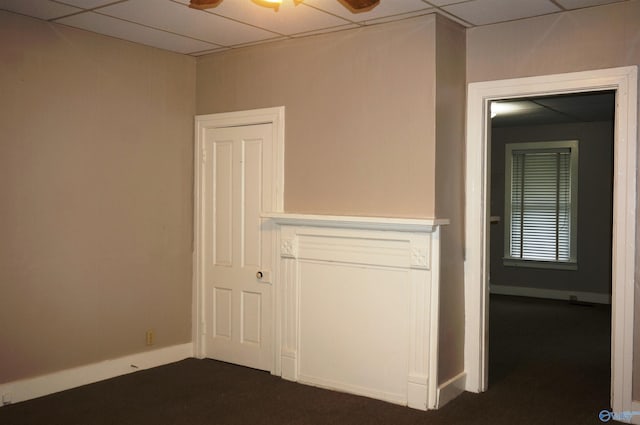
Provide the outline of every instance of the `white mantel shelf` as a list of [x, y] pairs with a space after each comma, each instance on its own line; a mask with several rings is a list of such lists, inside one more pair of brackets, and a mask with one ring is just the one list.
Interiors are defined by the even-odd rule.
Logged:
[[372, 397], [422, 410], [438, 408], [438, 351], [440, 264], [440, 233], [443, 225], [450, 224], [448, 219], [428, 219], [279, 213], [262, 214], [262, 219], [275, 225], [276, 276], [279, 312], [277, 318], [279, 360], [278, 373], [286, 380]]
[[283, 225], [342, 228], [391, 231], [414, 232], [433, 232], [438, 226], [449, 225], [449, 219], [437, 218], [439, 219], [419, 219], [354, 216], [317, 215], [309, 214], [279, 213], [267, 213], [262, 215], [263, 218], [271, 219], [278, 224]]

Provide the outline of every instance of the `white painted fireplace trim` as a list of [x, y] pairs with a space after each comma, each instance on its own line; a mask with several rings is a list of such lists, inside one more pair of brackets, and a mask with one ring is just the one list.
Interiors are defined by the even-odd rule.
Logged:
[[274, 271], [277, 284], [276, 303], [276, 373], [289, 380], [371, 397], [423, 410], [437, 408], [438, 390], [437, 377], [440, 227], [447, 224], [449, 220], [328, 216], [276, 213], [264, 215], [278, 225], [276, 241], [277, 265]]

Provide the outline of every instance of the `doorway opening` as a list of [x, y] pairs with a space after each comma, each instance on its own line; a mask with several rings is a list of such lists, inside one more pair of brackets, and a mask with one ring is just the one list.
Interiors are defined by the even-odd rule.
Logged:
[[614, 125], [615, 117], [615, 91], [590, 92], [492, 101], [490, 105], [491, 120], [488, 147], [490, 151], [489, 302], [488, 388], [507, 397], [525, 397], [532, 402], [522, 410], [535, 409], [534, 405], [552, 405], [554, 400], [562, 399], [573, 417], [589, 423], [602, 409], [609, 409], [611, 350], [611, 283]]
[[490, 216], [489, 204], [490, 200], [490, 105], [492, 101], [530, 97], [540, 97], [589, 92], [615, 91], [616, 104], [614, 126], [612, 267], [611, 406], [614, 411], [632, 411], [632, 365], [633, 353], [635, 246], [636, 219], [637, 85], [637, 66], [476, 83], [470, 83], [468, 90], [466, 162], [465, 219], [465, 237], [466, 249], [465, 272], [465, 352], [466, 390], [474, 392], [486, 391], [488, 387], [489, 268]]

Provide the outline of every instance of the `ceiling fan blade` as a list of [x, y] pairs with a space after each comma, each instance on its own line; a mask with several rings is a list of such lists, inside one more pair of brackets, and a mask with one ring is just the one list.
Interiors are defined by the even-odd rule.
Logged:
[[339, 0], [344, 6], [354, 13], [362, 12], [370, 10], [379, 4], [380, 0]]
[[199, 9], [203, 9], [212, 8], [217, 6], [224, 0], [190, 0], [189, 8]]

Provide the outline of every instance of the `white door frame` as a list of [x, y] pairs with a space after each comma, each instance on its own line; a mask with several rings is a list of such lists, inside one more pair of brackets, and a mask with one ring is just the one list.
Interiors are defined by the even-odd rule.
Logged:
[[[202, 233], [204, 214], [204, 157], [205, 137], [207, 130], [218, 128], [235, 127], [271, 123], [273, 131], [273, 182], [271, 195], [274, 211], [263, 211], [263, 213], [283, 212], [284, 204], [284, 127], [285, 107], [276, 107], [234, 112], [200, 115], [195, 117], [194, 168], [194, 244], [193, 251], [192, 336], [194, 355], [199, 358], [205, 358], [205, 346], [204, 335], [206, 331], [204, 304], [204, 237]], [[272, 285], [273, 315], [272, 319], [274, 325], [273, 358], [271, 373], [278, 373], [276, 350], [279, 346], [276, 342], [278, 332], [275, 318], [276, 310], [275, 301], [277, 297], [277, 276], [273, 276]], [[274, 249], [272, 263], [269, 269], [276, 271], [277, 260]], [[270, 227], [264, 231], [274, 231]]]
[[489, 217], [488, 213], [490, 166], [490, 146], [487, 141], [489, 128], [489, 105], [492, 100], [616, 89], [616, 108], [614, 150], [612, 294], [612, 375], [611, 390], [613, 411], [632, 411], [632, 364], [633, 354], [634, 288], [636, 220], [636, 173], [638, 101], [637, 66], [618, 68], [496, 81], [472, 83], [468, 85], [467, 110], [466, 163], [466, 203], [465, 316], [465, 349], [466, 391], [481, 392], [487, 390], [488, 380], [487, 329], [488, 325]]

